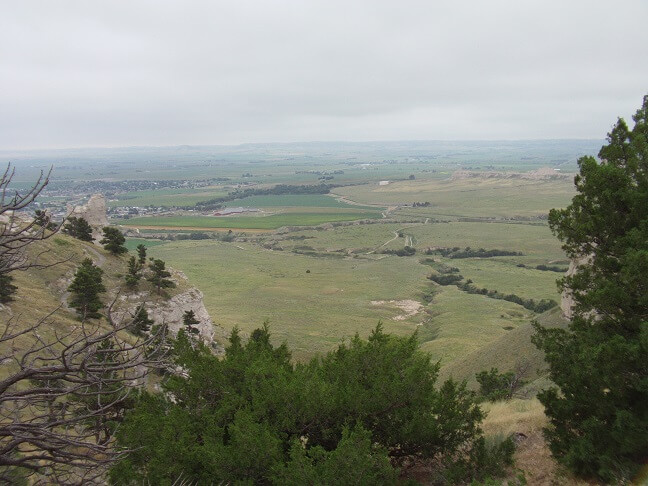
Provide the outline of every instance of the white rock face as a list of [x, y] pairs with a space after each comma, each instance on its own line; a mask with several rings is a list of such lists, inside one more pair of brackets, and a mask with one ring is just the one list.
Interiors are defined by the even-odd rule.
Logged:
[[[575, 302], [573, 296], [569, 290], [566, 290], [562, 292], [560, 305], [564, 318], [571, 320], [573, 316]], [[583, 257], [571, 260], [565, 276], [569, 277], [577, 273], [579, 265], [584, 265], [590, 262], [592, 257], [590, 256]]]
[[73, 207], [68, 206], [68, 212], [70, 216], [77, 217], [84, 217], [93, 228], [93, 232], [92, 234], [96, 242], [102, 238], [102, 228], [109, 225], [106, 213], [106, 198], [101, 194], [93, 194], [85, 205]]
[[187, 291], [177, 295], [164, 302], [147, 305], [147, 309], [149, 316], [157, 323], [166, 323], [171, 333], [175, 335], [183, 326], [183, 314], [187, 311], [193, 311], [196, 318], [201, 323], [196, 326], [200, 332], [200, 337], [206, 342], [211, 342], [214, 338], [214, 325], [204, 305], [202, 292], [196, 288], [192, 288]]
[[166, 324], [171, 334], [175, 336], [183, 326], [183, 316], [186, 311], [193, 311], [196, 318], [200, 323], [196, 326], [199, 330], [199, 337], [208, 345], [214, 343], [216, 335], [222, 342], [225, 338], [225, 331], [220, 327], [214, 324], [204, 305], [202, 292], [195, 287], [174, 296], [168, 300], [152, 299], [148, 291], [121, 296], [120, 300], [123, 304], [118, 307], [121, 309], [113, 311], [113, 315], [117, 323], [125, 322], [133, 316], [142, 302], [150, 318], [157, 324]]

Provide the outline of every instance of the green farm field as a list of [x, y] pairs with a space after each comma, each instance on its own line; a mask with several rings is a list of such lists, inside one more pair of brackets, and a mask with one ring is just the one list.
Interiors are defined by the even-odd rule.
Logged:
[[430, 202], [430, 206], [423, 208], [403, 208], [399, 214], [418, 216], [481, 217], [501, 217], [524, 216], [529, 217], [546, 215], [551, 208], [565, 206], [575, 194], [571, 179], [541, 181], [514, 179], [470, 179], [452, 180], [447, 178], [439, 180], [421, 180], [393, 182], [385, 186], [374, 184], [368, 184], [334, 188], [334, 193], [363, 204], [403, 205], [418, 202]]
[[220, 187], [216, 188], [184, 189], [161, 189], [141, 191], [137, 191], [121, 194], [118, 199], [109, 201], [108, 207], [134, 206], [142, 207], [151, 206], [167, 207], [176, 206], [192, 206], [199, 202], [218, 197], [227, 195], [227, 191]]
[[261, 229], [275, 229], [285, 226], [311, 226], [329, 222], [344, 221], [350, 221], [360, 219], [373, 219], [380, 218], [381, 214], [377, 212], [355, 211], [327, 211], [317, 212], [312, 211], [308, 212], [290, 212], [261, 216], [221, 217], [195, 216], [158, 216], [133, 218], [123, 222], [124, 226], [142, 226], [168, 228], [181, 227], [190, 227], [195, 229], [204, 228]]
[[[344, 175], [336, 175], [334, 182], [348, 185], [333, 188], [331, 194], [254, 196], [227, 202], [226, 206], [259, 208], [262, 212], [224, 218], [185, 212], [172, 215], [134, 218], [116, 223], [138, 228], [153, 239], [159, 232], [172, 239], [175, 232], [206, 232], [211, 239], [168, 241], [130, 238], [129, 249], [141, 242], [149, 246], [149, 253], [183, 272], [204, 294], [205, 304], [215, 323], [229, 330], [237, 326], [247, 334], [268, 319], [276, 343], [286, 341], [294, 351], [295, 360], [303, 360], [328, 351], [357, 332], [364, 337], [381, 321], [388, 331], [404, 336], [417, 331], [421, 347], [458, 379], [472, 378], [462, 363], [469, 355], [482, 364], [498, 365], [498, 356], [481, 356], [480, 352], [507, 342], [507, 336], [527, 335], [531, 321], [545, 317], [517, 304], [463, 291], [453, 285], [443, 287], [426, 278], [442, 266], [456, 267], [465, 280], [470, 279], [475, 286], [526, 299], [560, 301], [556, 281], [562, 274], [534, 269], [538, 265], [566, 267], [568, 260], [545, 220], [550, 208], [566, 206], [574, 193], [571, 176], [548, 179], [527, 179], [518, 173], [539, 167], [531, 162], [516, 165], [514, 160], [504, 162], [495, 169], [516, 171], [518, 175], [451, 177], [458, 164], [440, 162], [433, 171], [422, 159], [399, 164], [377, 160], [365, 163], [334, 161], [321, 170], [344, 169]], [[251, 167], [234, 164], [228, 174], [246, 174], [246, 184], [263, 189], [274, 184], [318, 184], [317, 174], [301, 173], [291, 161], [267, 161]], [[425, 251], [437, 247], [452, 247], [520, 252], [511, 256], [453, 259]], [[158, 197], [182, 206], [212, 192], [204, 191], [132, 193], [142, 199]], [[407, 245], [416, 249], [416, 255], [400, 257], [392, 253]], [[233, 229], [233, 241], [224, 242], [212, 232]], [[515, 353], [531, 353], [529, 340], [524, 338]], [[234, 184], [213, 187], [213, 191], [230, 192]], [[387, 185], [379, 185], [378, 180], [391, 180]], [[414, 207], [413, 202], [431, 204]]]
[[340, 208], [356, 210], [361, 209], [373, 211], [385, 209], [383, 207], [356, 205], [349, 204], [339, 200], [332, 196], [315, 194], [311, 195], [295, 195], [288, 194], [284, 195], [252, 196], [227, 202], [226, 207], [237, 207], [241, 206], [246, 207], [264, 208], [287, 207], [302, 207], [309, 208], [313, 207], [326, 208]]

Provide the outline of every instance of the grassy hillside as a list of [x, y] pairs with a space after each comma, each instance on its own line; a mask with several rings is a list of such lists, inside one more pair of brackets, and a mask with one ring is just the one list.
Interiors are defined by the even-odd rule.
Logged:
[[[476, 386], [475, 374], [483, 370], [488, 370], [492, 367], [496, 367], [501, 371], [511, 371], [519, 360], [525, 360], [531, 364], [529, 380], [533, 380], [541, 376], [546, 368], [543, 355], [531, 342], [533, 331], [531, 322], [527, 322], [514, 329], [497, 339], [454, 361], [441, 368], [441, 376], [445, 378], [452, 377], [459, 380], [466, 379], [472, 386]], [[561, 315], [560, 309], [555, 308], [537, 317], [537, 322], [546, 327], [566, 327], [568, 323]]]
[[[46, 337], [50, 337], [55, 331], [60, 333], [79, 324], [75, 310], [67, 307], [68, 294], [67, 289], [77, 267], [83, 259], [89, 258], [104, 271], [103, 282], [108, 292], [100, 295], [104, 304], [109, 304], [118, 293], [125, 294], [123, 275], [126, 271], [128, 255], [122, 256], [113, 256], [97, 245], [80, 241], [66, 235], [60, 234], [40, 242], [35, 243], [29, 247], [29, 257], [43, 267], [13, 272], [14, 283], [18, 288], [13, 301], [0, 308], [0, 318], [3, 323], [13, 322], [20, 329], [32, 324], [39, 319], [49, 316], [39, 331]], [[138, 292], [144, 292], [148, 301], [155, 301], [162, 298], [153, 293], [151, 284], [142, 279]], [[189, 283], [181, 278], [175, 278], [179, 286], [170, 290], [169, 294], [174, 295], [189, 289]], [[106, 319], [92, 320], [99, 326], [107, 325]], [[23, 343], [26, 350], [30, 340], [29, 336], [24, 336]]]

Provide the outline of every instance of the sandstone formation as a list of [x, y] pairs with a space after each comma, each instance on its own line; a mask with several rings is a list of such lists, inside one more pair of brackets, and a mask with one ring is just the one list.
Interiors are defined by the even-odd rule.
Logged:
[[93, 194], [85, 205], [72, 207], [68, 206], [68, 210], [69, 216], [78, 217], [82, 217], [88, 221], [93, 230], [92, 236], [95, 238], [95, 242], [98, 242], [102, 237], [102, 228], [109, 225], [106, 213], [106, 198], [101, 194]]

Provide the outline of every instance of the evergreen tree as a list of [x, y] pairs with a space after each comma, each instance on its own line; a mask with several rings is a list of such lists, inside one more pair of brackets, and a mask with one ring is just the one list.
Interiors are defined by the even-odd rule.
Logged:
[[112, 227], [103, 227], [103, 237], [100, 241], [104, 248], [105, 249], [114, 255], [117, 255], [125, 253], [129, 250], [124, 246], [125, 241], [125, 237], [119, 229]]
[[313, 359], [310, 363], [295, 365], [286, 344], [272, 346], [268, 327], [253, 331], [246, 345], [242, 343], [237, 331], [233, 332], [224, 357], [215, 357], [205, 345], [193, 342], [185, 332], [179, 332], [175, 347], [176, 365], [184, 371], [170, 375], [161, 385], [164, 393], [154, 395], [145, 393], [119, 428], [117, 446], [130, 450], [131, 454], [112, 469], [110, 479], [113, 484], [173, 484], [180, 476], [188, 484], [397, 484], [398, 470], [391, 465], [403, 461], [429, 460], [439, 477], [450, 477], [458, 483], [502, 474], [502, 466], [509, 463], [513, 451], [510, 439], [492, 450], [486, 447], [479, 426], [483, 414], [466, 388], [451, 381], [435, 388], [439, 366], [420, 351], [415, 337], [405, 338], [386, 335], [379, 326], [367, 341], [358, 337], [322, 358]]
[[50, 215], [44, 210], [39, 210], [35, 210], [34, 221], [36, 225], [40, 226], [52, 231], [57, 229], [57, 225], [51, 221]]
[[568, 330], [538, 328], [533, 340], [545, 353], [555, 387], [541, 393], [539, 397], [552, 423], [545, 431], [553, 455], [576, 474], [587, 477], [596, 477], [608, 483], [627, 480], [648, 456], [648, 95], [634, 118], [635, 126], [631, 131], [623, 120], [619, 119], [599, 153], [600, 162], [590, 156], [579, 159], [580, 172], [575, 179], [577, 194], [566, 209], [550, 211], [549, 226], [563, 243], [563, 248], [571, 258], [580, 261], [577, 273], [561, 280], [560, 286], [572, 294], [575, 302], [574, 316]]
[[129, 328], [133, 334], [137, 336], [141, 336], [148, 332], [153, 324], [155, 324], [153, 320], [149, 318], [148, 313], [142, 304], [137, 310], [134, 316], [131, 324]]
[[190, 335], [194, 335], [199, 334], [199, 330], [196, 326], [201, 322], [195, 318], [195, 314], [193, 310], [189, 310], [184, 312], [183, 317], [184, 330]]
[[141, 274], [142, 266], [139, 262], [135, 257], [136, 256], [131, 256], [128, 262], [128, 268], [127, 273], [125, 276], [126, 285], [131, 289], [135, 289], [137, 286], [141, 278]]
[[155, 287], [158, 294], [161, 294], [162, 289], [166, 288], [170, 288], [175, 286], [174, 282], [168, 278], [171, 274], [165, 267], [165, 262], [159, 259], [153, 259], [150, 264], [149, 267], [152, 273], [147, 280], [151, 282]]
[[13, 296], [17, 290], [16, 286], [12, 284], [13, 278], [11, 275], [2, 273], [4, 274], [0, 274], [0, 303], [5, 304], [13, 300]]
[[143, 244], [138, 244], [136, 248], [138, 256], [138, 260], [139, 264], [143, 266], [146, 262], [147, 254], [147, 249], [145, 245]]
[[69, 217], [66, 222], [64, 226], [62, 231], [67, 234], [82, 241], [86, 241], [90, 242], [94, 240], [92, 233], [92, 228], [88, 222], [82, 217]]
[[89, 318], [99, 318], [100, 314], [97, 311], [103, 306], [98, 294], [105, 292], [106, 290], [102, 282], [103, 270], [94, 265], [91, 259], [86, 258], [77, 269], [73, 280], [68, 289], [71, 293], [69, 301], [69, 305], [77, 310], [78, 314], [82, 320]]

